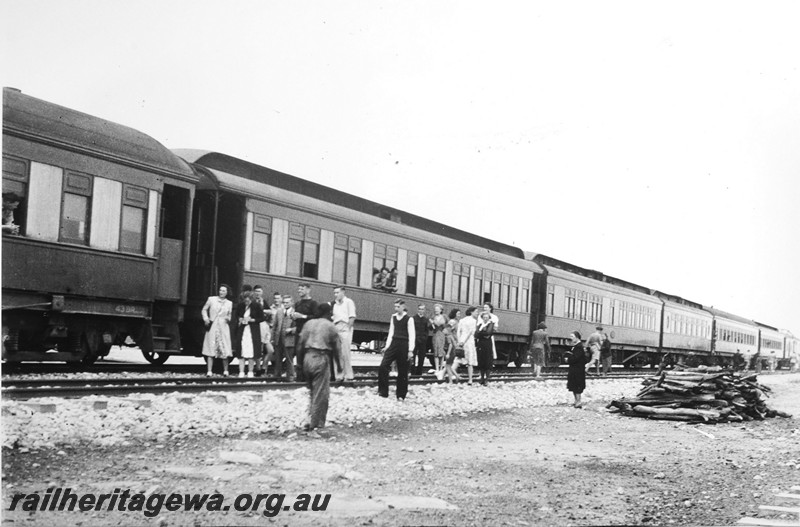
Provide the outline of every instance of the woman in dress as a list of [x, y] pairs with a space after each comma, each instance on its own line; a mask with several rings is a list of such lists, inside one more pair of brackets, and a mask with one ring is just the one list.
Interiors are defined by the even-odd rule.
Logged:
[[[494, 309], [493, 304], [487, 302], [483, 304], [483, 308], [484, 312], [490, 313], [491, 322], [493, 323], [493, 328], [495, 333], [499, 328], [499, 318], [494, 313]], [[491, 338], [492, 351], [492, 355], [493, 359], [497, 359], [495, 340], [493, 336]]]
[[254, 359], [256, 351], [261, 349], [261, 337], [260, 324], [264, 319], [263, 309], [255, 296], [253, 292], [246, 292], [243, 297], [242, 313], [237, 313], [238, 317], [237, 340], [240, 351], [240, 359], [239, 377], [245, 377], [245, 369], [248, 369], [247, 377], [254, 378]]
[[477, 326], [477, 316], [479, 312], [478, 308], [471, 307], [466, 310], [466, 316], [458, 323], [457, 338], [458, 345], [464, 349], [464, 360], [468, 368], [468, 384], [472, 386], [473, 370], [474, 366], [478, 366], [477, 356], [477, 352], [475, 344], [475, 333]]
[[219, 286], [218, 296], [210, 296], [201, 311], [206, 328], [206, 332], [203, 344], [202, 354], [206, 357], [208, 378], [212, 375], [213, 362], [215, 358], [221, 359], [223, 363], [224, 376], [228, 376], [228, 362], [232, 354], [230, 328], [229, 324], [231, 319], [233, 306], [231, 301], [227, 299], [231, 289], [225, 283]]
[[587, 355], [581, 342], [581, 336], [578, 331], [574, 331], [570, 336], [570, 344], [571, 348], [566, 354], [568, 365], [567, 389], [573, 393], [574, 397], [574, 407], [581, 408], [581, 395], [585, 389], [586, 385], [586, 372], [585, 368], [587, 361]]
[[458, 365], [456, 362], [456, 349], [457, 345], [456, 336], [457, 328], [460, 317], [460, 310], [453, 308], [448, 315], [448, 321], [443, 331], [445, 338], [445, 346], [446, 352], [444, 369], [450, 383], [458, 382], [459, 377], [456, 371]]
[[445, 355], [445, 342], [446, 338], [444, 332], [447, 322], [443, 314], [443, 306], [440, 304], [434, 304], [434, 316], [430, 319], [430, 323], [433, 328], [432, 344], [434, 356], [435, 370], [435, 374], [440, 381], [443, 377], [444, 373], [443, 366]]
[[485, 386], [487, 383], [491, 369], [493, 365], [493, 357], [492, 336], [494, 333], [494, 324], [492, 321], [490, 312], [484, 311], [481, 315], [481, 320], [478, 322], [475, 336], [477, 351], [477, 357], [478, 367], [480, 371], [480, 383]]

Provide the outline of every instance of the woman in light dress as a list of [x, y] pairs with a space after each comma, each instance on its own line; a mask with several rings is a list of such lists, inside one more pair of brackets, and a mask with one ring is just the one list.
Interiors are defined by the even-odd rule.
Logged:
[[227, 299], [231, 290], [225, 283], [219, 286], [218, 296], [209, 297], [201, 312], [206, 328], [206, 332], [203, 344], [202, 354], [206, 357], [207, 367], [207, 378], [212, 375], [213, 362], [215, 358], [221, 359], [223, 363], [224, 375], [228, 376], [228, 362], [232, 355], [230, 325], [233, 307], [231, 301]]
[[434, 316], [429, 320], [433, 328], [432, 345], [433, 349], [435, 366], [435, 374], [439, 380], [443, 380], [444, 374], [445, 342], [446, 338], [444, 330], [447, 325], [447, 321], [443, 313], [444, 307], [440, 304], [434, 304]]
[[466, 310], [466, 315], [459, 323], [457, 333], [457, 341], [459, 346], [463, 348], [464, 352], [464, 357], [463, 361], [467, 364], [468, 372], [468, 384], [472, 386], [473, 370], [474, 366], [478, 366], [477, 356], [477, 352], [475, 344], [475, 334], [477, 327], [477, 316], [479, 312], [478, 308], [471, 307]]

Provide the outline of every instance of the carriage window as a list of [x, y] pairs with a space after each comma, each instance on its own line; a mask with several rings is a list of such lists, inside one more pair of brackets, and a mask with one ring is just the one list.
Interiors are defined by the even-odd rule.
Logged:
[[9, 234], [24, 234], [25, 200], [27, 194], [28, 172], [27, 162], [3, 155], [3, 179], [2, 183], [3, 205], [2, 232]]
[[253, 227], [251, 269], [255, 271], [268, 272], [269, 268], [271, 240], [271, 218], [255, 214], [253, 220]]
[[144, 209], [132, 207], [125, 205], [122, 210], [122, 214], [120, 242], [120, 250], [128, 252], [142, 253], [144, 242], [144, 230], [145, 218]]
[[579, 299], [579, 316], [580, 320], [587, 320], [587, 300], [583, 299]]
[[482, 300], [483, 282], [483, 270], [479, 268], [475, 268], [474, 275], [475, 278], [474, 283], [474, 291], [472, 299], [473, 303], [477, 303]]
[[398, 251], [397, 247], [389, 246], [383, 244], [375, 243], [374, 248], [373, 266], [375, 274], [385, 268], [389, 271], [396, 268], [397, 262]]
[[430, 298], [443, 299], [445, 288], [445, 276], [446, 260], [442, 258], [438, 258], [431, 256], [426, 256], [425, 282], [424, 287], [426, 296]]
[[318, 251], [319, 245], [313, 243], [305, 242], [303, 249], [303, 277], [312, 278], [317, 278], [318, 256], [319, 258]]
[[589, 321], [596, 323], [600, 323], [602, 318], [602, 298], [596, 295], [590, 295], [589, 302], [590, 302]]
[[62, 200], [62, 206], [60, 230], [60, 240], [71, 243], [88, 244], [89, 236], [89, 224], [90, 202], [92, 187], [92, 179], [88, 176], [68, 173], [65, 177], [65, 190]]
[[287, 275], [308, 278], [317, 279], [318, 273], [320, 229], [313, 227], [304, 226], [300, 224], [290, 223], [287, 257]]
[[290, 239], [288, 243], [287, 266], [287, 275], [292, 276], [300, 276], [302, 249], [303, 242], [302, 241]]
[[416, 295], [417, 289], [418, 258], [418, 253], [409, 251], [407, 256], [406, 277], [406, 282], [405, 293]]
[[[554, 286], [548, 284], [547, 289], [547, 300], [546, 311], [547, 315], [554, 315], [555, 311], [554, 309], [555, 299]], [[523, 298], [525, 302], [526, 310], [527, 308], [527, 304], [528, 290], [524, 288], [523, 291]]]
[[509, 309], [510, 301], [509, 302], [510, 290], [510, 276], [504, 274], [502, 277], [501, 294], [499, 300], [499, 307], [503, 309]]
[[123, 200], [120, 239], [119, 247], [120, 251], [131, 252], [140, 254], [144, 252], [145, 233], [148, 199], [148, 190], [126, 185], [123, 188]]
[[566, 289], [565, 294], [565, 307], [564, 316], [567, 318], [575, 318], [576, 312], [576, 306], [577, 300], [575, 291], [570, 289]]
[[336, 234], [334, 238], [333, 269], [333, 279], [335, 283], [357, 285], [359, 276], [361, 252], [361, 239], [340, 234]]
[[468, 265], [457, 263], [453, 263], [453, 270], [452, 300], [456, 302], [466, 303], [468, 301], [469, 289], [469, 277], [471, 267]]

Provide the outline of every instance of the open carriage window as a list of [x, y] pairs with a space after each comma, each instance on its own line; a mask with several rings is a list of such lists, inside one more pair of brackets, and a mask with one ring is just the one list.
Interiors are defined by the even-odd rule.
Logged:
[[3, 207], [2, 230], [4, 234], [21, 235], [25, 234], [25, 215], [28, 184], [28, 164], [23, 160], [3, 155], [3, 180], [2, 185]]

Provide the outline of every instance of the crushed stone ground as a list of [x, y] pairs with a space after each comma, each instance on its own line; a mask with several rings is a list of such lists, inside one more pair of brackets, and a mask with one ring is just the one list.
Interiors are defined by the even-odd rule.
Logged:
[[[565, 404], [569, 397], [562, 383], [531, 383], [531, 387], [460, 388], [449, 390], [453, 411], [430, 411], [430, 398], [443, 399], [447, 389], [423, 391], [405, 403], [382, 400], [370, 393], [335, 395], [331, 404], [349, 405], [320, 439], [286, 431], [235, 430], [233, 436], [202, 432], [166, 435], [128, 434], [119, 442], [116, 433], [126, 427], [105, 427], [115, 440], [103, 442], [78, 434], [59, 440], [49, 436], [37, 446], [18, 439], [14, 448], [3, 448], [3, 509], [15, 492], [43, 492], [49, 487], [70, 487], [76, 492], [113, 492], [114, 487], [154, 493], [222, 493], [231, 500], [239, 493], [284, 493], [292, 497], [302, 493], [329, 493], [333, 496], [326, 512], [281, 511], [274, 517], [265, 517], [261, 510], [245, 512], [167, 512], [149, 519], [140, 512], [45, 512], [3, 511], [3, 523], [9, 525], [357, 525], [733, 525], [740, 517], [757, 515], [758, 504], [774, 504], [774, 494], [800, 482], [800, 427], [795, 419], [777, 419], [739, 424], [705, 426], [630, 418], [610, 413], [604, 408], [609, 398], [638, 390], [637, 383], [610, 380], [606, 386], [590, 381], [586, 407], [580, 411]], [[796, 415], [800, 414], [800, 375], [760, 379], [775, 389], [769, 405]], [[226, 410], [239, 416], [236, 404], [204, 403], [182, 408], [184, 419], [214, 422]], [[2, 417], [5, 435], [11, 418], [16, 419], [16, 433], [32, 432], [28, 414]], [[157, 427], [142, 432], [160, 430], [166, 418], [154, 416], [162, 409], [156, 403], [149, 408]], [[108, 409], [106, 420], [124, 422], [125, 411]], [[301, 398], [281, 401], [301, 406]], [[517, 394], [524, 403], [509, 402]]]

